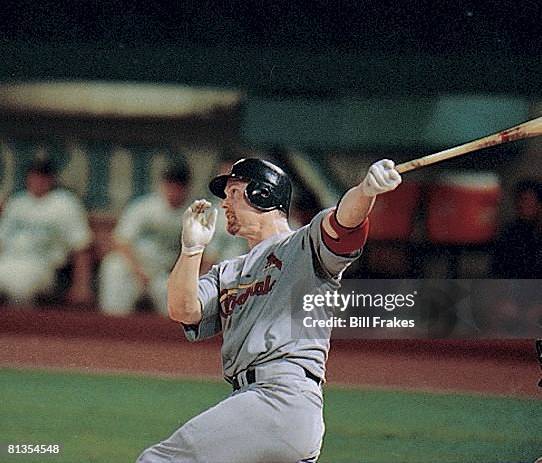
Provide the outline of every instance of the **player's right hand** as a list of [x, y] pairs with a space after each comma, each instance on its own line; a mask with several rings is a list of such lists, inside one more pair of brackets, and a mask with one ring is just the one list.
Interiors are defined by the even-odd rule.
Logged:
[[217, 215], [217, 209], [211, 209], [211, 203], [203, 199], [194, 201], [188, 209], [184, 212], [182, 220], [182, 253], [188, 255], [194, 255], [203, 253], [205, 247], [211, 240], [215, 230]]
[[395, 165], [393, 161], [387, 159], [383, 159], [371, 165], [367, 174], [363, 181], [360, 184], [361, 191], [367, 196], [375, 196], [395, 189], [402, 181], [401, 176], [395, 168]]

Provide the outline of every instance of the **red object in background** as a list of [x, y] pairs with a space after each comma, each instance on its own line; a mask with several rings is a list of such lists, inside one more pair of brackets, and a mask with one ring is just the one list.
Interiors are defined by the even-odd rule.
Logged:
[[501, 189], [497, 175], [489, 173], [467, 174], [450, 175], [444, 178], [430, 189], [427, 210], [427, 234], [430, 241], [441, 244], [481, 244], [486, 243], [493, 239], [497, 230], [498, 209], [501, 197]]
[[370, 216], [370, 220], [369, 239], [380, 240], [408, 240], [412, 232], [414, 216], [416, 212], [420, 196], [420, 187], [418, 183], [410, 182], [401, 184], [396, 190], [378, 196], [373, 210]]

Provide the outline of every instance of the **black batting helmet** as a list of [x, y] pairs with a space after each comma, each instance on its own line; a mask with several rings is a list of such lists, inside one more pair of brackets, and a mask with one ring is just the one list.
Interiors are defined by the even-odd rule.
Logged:
[[248, 184], [245, 191], [245, 197], [252, 206], [261, 211], [269, 211], [278, 209], [288, 214], [291, 200], [292, 188], [290, 180], [285, 172], [275, 165], [268, 161], [254, 158], [248, 158], [239, 160], [233, 164], [230, 173], [217, 176], [210, 182], [209, 187], [212, 193], [222, 199], [226, 198], [225, 191], [226, 184], [229, 178], [248, 181]]

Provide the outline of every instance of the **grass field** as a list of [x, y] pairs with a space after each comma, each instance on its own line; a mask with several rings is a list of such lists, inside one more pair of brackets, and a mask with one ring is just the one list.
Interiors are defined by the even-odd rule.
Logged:
[[[37, 457], [0, 455], [2, 462], [19, 462], [112, 463], [133, 462], [143, 448], [167, 436], [183, 422], [223, 398], [229, 391], [228, 385], [210, 382], [151, 378], [134, 376], [90, 375], [4, 369], [0, 371], [0, 443], [63, 443], [62, 453], [57, 456]], [[321, 463], [379, 462], [386, 463], [435, 463], [462, 462], [501, 463], [531, 462], [542, 453], [542, 401], [521, 399], [362, 390], [328, 387], [326, 391], [326, 421], [327, 429]]]

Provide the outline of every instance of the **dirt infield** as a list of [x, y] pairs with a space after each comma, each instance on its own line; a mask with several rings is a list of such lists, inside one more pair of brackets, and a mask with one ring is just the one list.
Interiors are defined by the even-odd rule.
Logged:
[[[187, 342], [176, 324], [160, 317], [149, 315], [113, 318], [94, 313], [83, 313], [55, 310], [16, 310], [3, 308], [0, 312], [0, 367], [34, 367], [88, 371], [117, 371], [185, 377], [221, 378], [219, 339], [193, 344]], [[409, 340], [373, 341], [336, 341], [331, 349], [327, 377], [329, 383], [409, 390], [440, 391], [452, 392], [457, 391], [496, 395], [542, 398], [542, 389], [537, 387], [538, 380], [542, 375], [536, 359], [533, 340], [457, 341], [431, 341]]]

